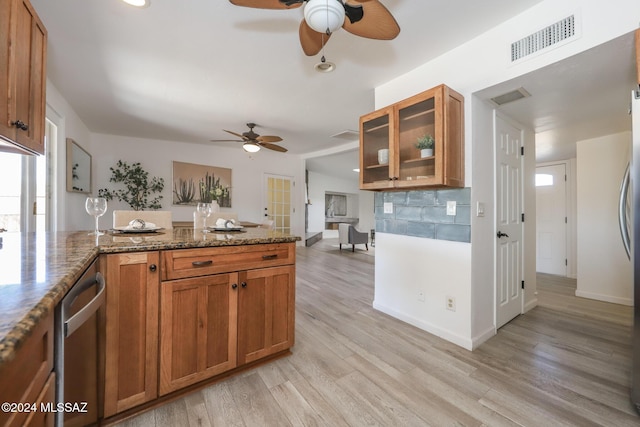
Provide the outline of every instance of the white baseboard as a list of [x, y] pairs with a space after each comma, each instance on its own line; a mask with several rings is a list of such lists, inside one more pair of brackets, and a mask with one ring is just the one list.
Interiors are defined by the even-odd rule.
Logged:
[[462, 336], [433, 324], [413, 317], [385, 306], [378, 304], [374, 300], [373, 304], [373, 308], [388, 315], [398, 319], [439, 337], [468, 350], [473, 350], [473, 340], [467, 337]]
[[524, 305], [524, 313], [525, 313], [536, 307], [538, 304], [538, 300], [539, 299], [535, 298]]
[[495, 326], [492, 326], [480, 334], [472, 338], [472, 349], [474, 349], [478, 348], [478, 347], [489, 339], [496, 335], [497, 332]]
[[624, 298], [594, 293], [576, 290], [575, 295], [579, 297], [602, 301], [612, 303], [624, 305], [629, 306], [633, 306], [634, 304], [632, 298]]

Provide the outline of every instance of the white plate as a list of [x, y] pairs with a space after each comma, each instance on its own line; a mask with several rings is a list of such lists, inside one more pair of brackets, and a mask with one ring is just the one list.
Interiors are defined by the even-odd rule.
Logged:
[[137, 229], [129, 228], [129, 226], [121, 226], [119, 227], [114, 227], [114, 230], [124, 233], [150, 233], [158, 231], [162, 229], [162, 227], [145, 228], [141, 229]]

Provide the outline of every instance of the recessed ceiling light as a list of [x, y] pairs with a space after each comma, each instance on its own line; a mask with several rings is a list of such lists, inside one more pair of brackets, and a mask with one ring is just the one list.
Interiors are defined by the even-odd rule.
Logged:
[[142, 8], [148, 7], [150, 4], [150, 0], [121, 0], [128, 4], [135, 7]]

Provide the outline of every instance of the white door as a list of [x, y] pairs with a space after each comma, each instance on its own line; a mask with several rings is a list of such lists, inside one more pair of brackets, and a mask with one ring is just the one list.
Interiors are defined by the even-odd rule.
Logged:
[[522, 312], [523, 252], [523, 225], [522, 221], [523, 207], [523, 166], [521, 149], [524, 145], [522, 128], [496, 114], [494, 132], [496, 152], [496, 258], [496, 328], [501, 327]]
[[551, 274], [565, 276], [567, 271], [566, 258], [566, 179], [566, 164], [561, 164], [538, 166], [536, 170], [536, 271]]
[[293, 195], [294, 182], [292, 177], [265, 174], [265, 195], [264, 220], [273, 220], [273, 229], [290, 235], [291, 231], [292, 220], [294, 212]]

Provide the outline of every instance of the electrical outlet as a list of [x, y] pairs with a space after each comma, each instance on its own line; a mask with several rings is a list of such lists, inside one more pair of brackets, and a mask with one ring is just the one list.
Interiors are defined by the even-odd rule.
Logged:
[[452, 311], [456, 312], [456, 303], [455, 298], [450, 296], [446, 296], [446, 309]]
[[385, 202], [383, 206], [384, 206], [384, 214], [392, 214], [393, 212], [393, 203], [391, 202]]
[[456, 205], [457, 207], [456, 201], [447, 201], [446, 210], [446, 215], [451, 216], [455, 216], [456, 214]]
[[425, 302], [425, 296], [424, 292], [420, 291], [419, 291], [417, 295], [417, 300], [421, 302]]
[[477, 217], [484, 217], [485, 215], [485, 206], [483, 202], [477, 202]]

